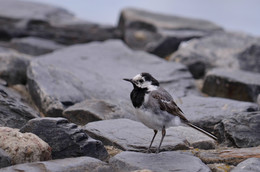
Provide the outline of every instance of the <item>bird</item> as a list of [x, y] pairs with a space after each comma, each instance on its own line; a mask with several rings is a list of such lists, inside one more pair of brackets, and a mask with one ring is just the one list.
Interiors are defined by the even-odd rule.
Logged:
[[133, 84], [133, 89], [130, 94], [130, 97], [132, 104], [136, 110], [137, 117], [143, 124], [149, 128], [153, 129], [154, 133], [150, 144], [148, 148], [147, 152], [150, 152], [151, 147], [156, 136], [159, 130], [162, 134], [162, 136], [159, 145], [155, 153], [159, 153], [161, 145], [163, 141], [166, 134], [166, 129], [172, 126], [177, 126], [183, 123], [199, 131], [216, 140], [217, 140], [217, 137], [210, 133], [191, 123], [184, 115], [184, 113], [177, 105], [170, 94], [162, 87], [161, 88], [160, 83], [149, 73], [143, 72], [139, 74], [130, 79], [126, 78], [122, 79], [129, 82]]

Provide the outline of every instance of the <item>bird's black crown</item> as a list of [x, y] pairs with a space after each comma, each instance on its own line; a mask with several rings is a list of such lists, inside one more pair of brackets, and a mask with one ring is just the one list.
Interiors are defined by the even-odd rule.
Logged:
[[142, 75], [140, 76], [145, 77], [143, 78], [147, 81], [151, 81], [151, 84], [157, 86], [159, 86], [159, 83], [151, 74], [144, 72], [140, 74]]

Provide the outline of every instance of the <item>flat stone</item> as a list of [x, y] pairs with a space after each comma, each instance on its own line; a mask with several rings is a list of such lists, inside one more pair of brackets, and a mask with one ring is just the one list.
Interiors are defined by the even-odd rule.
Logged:
[[16, 165], [9, 167], [0, 169], [0, 172], [8, 172], [21, 171], [32, 172], [41, 171], [62, 172], [76, 172], [74, 171], [81, 172], [91, 171], [96, 172], [110, 172], [113, 170], [112, 169], [108, 164], [97, 159], [85, 156], [82, 157], [62, 159], [47, 161], [28, 163]]
[[40, 118], [34, 119], [29, 121], [24, 127], [19, 130], [24, 133], [26, 132], [30, 132], [35, 134], [42, 139], [48, 143], [52, 148], [52, 155], [53, 159], [59, 159], [71, 157], [86, 156], [94, 157], [99, 159], [104, 160], [108, 158], [108, 154], [102, 142], [93, 139], [88, 136], [83, 130], [79, 128], [74, 124], [63, 118]]
[[255, 73], [238, 70], [219, 69], [218, 67], [218, 69], [214, 69], [208, 72], [206, 76], [202, 90], [202, 91], [210, 96], [219, 97], [223, 97], [237, 100], [246, 101], [250, 101], [255, 102], [257, 101], [257, 97], [260, 92], [260, 73]]
[[2, 149], [0, 147], [0, 169], [5, 167], [10, 166], [12, 165], [11, 161], [11, 157]]
[[238, 164], [235, 168], [230, 171], [232, 172], [255, 172], [259, 171], [260, 167], [260, 158], [250, 158]]
[[29, 162], [40, 161], [48, 160], [52, 159], [51, 154], [51, 147], [45, 142], [35, 135], [31, 133], [20, 133], [18, 129], [14, 129], [7, 127], [0, 127], [0, 148], [1, 148], [6, 152], [7, 152], [11, 159], [12, 163], [13, 164], [17, 164]]
[[[92, 137], [100, 140], [104, 143], [108, 145], [112, 145], [119, 148], [123, 150], [133, 151], [137, 151], [146, 152], [148, 148], [154, 133], [153, 130], [148, 128], [141, 123], [127, 119], [116, 119], [112, 120], [107, 120], [89, 123], [83, 129]], [[210, 138], [196, 130], [189, 127], [179, 126], [167, 129], [165, 137], [161, 147], [161, 151], [168, 151], [182, 149], [188, 149], [190, 145], [197, 148], [206, 149], [210, 149], [215, 147], [214, 140]], [[156, 150], [160, 142], [161, 137], [161, 133], [159, 132], [156, 137], [154, 141], [152, 148], [151, 146], [152, 151]]]
[[55, 50], [66, 47], [51, 40], [43, 39], [44, 38], [30, 37], [26, 37], [24, 38], [16, 38], [11, 40], [11, 44], [10, 46], [20, 52], [34, 56], [36, 56], [49, 53]]
[[94, 99], [103, 100], [112, 104], [116, 105], [127, 113], [132, 113], [133, 108], [130, 102], [130, 93], [132, 89], [131, 85], [122, 80], [123, 78], [132, 77], [141, 72], [148, 72], [158, 79], [168, 91], [176, 96], [180, 97], [192, 94], [198, 94], [191, 75], [183, 65], [171, 62], [168, 62], [153, 55], [143, 52], [130, 50], [121, 40], [110, 40], [103, 42], [93, 42], [93, 43], [71, 46], [37, 58], [33, 59], [27, 73], [29, 91], [35, 103], [44, 114], [48, 116], [62, 116], [63, 110], [70, 106], [88, 99]]
[[171, 152], [162, 152], [158, 154], [152, 154], [133, 152], [123, 152], [117, 155], [110, 159], [109, 163], [113, 167], [115, 172], [130, 172], [130, 171], [146, 169], [155, 172], [165, 171], [166, 172], [174, 171], [197, 172], [202, 171], [204, 172], [211, 171], [199, 158], [195, 157], [190, 154], [186, 153], [178, 152], [169, 151]]
[[[176, 52], [171, 55], [170, 59], [174, 61], [179, 62], [187, 66], [192, 74], [194, 78], [202, 78], [208, 70], [214, 68], [212, 67], [217, 67], [229, 69], [241, 69], [251, 71], [251, 67], [256, 68], [258, 67], [258, 63], [253, 62], [257, 60], [245, 60], [241, 61], [242, 57], [237, 56], [253, 45], [260, 43], [259, 39], [242, 33], [222, 32], [218, 32], [206, 37], [199, 39], [194, 39], [184, 43], [179, 48]], [[240, 66], [243, 62], [244, 65]]]

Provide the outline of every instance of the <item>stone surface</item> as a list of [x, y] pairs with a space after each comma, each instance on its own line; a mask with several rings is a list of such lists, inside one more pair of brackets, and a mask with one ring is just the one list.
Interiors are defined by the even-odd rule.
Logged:
[[5, 167], [13, 165], [11, 163], [11, 158], [4, 150], [0, 148], [0, 169]]
[[11, 157], [12, 163], [13, 164], [17, 164], [29, 162], [40, 161], [49, 160], [52, 158], [51, 155], [51, 147], [45, 142], [35, 135], [31, 133], [20, 133], [18, 129], [14, 129], [7, 127], [0, 127], [0, 148], [2, 148]]
[[166, 172], [174, 171], [197, 172], [201, 171], [206, 172], [211, 170], [206, 166], [206, 165], [202, 163], [200, 159], [191, 155], [191, 154], [179, 152], [175, 152], [169, 151], [171, 152], [162, 152], [158, 154], [136, 153], [138, 152], [123, 152], [110, 159], [109, 163], [114, 169], [114, 171], [119, 172], [130, 172], [130, 171], [146, 169], [155, 172], [165, 171]]
[[72, 44], [93, 41], [100, 41], [108, 39], [121, 37], [119, 32], [114, 27], [101, 25], [96, 24], [81, 20], [77, 18], [71, 13], [64, 9], [48, 5], [35, 2], [27, 2], [16, 0], [1, 0], [0, 15], [0, 37], [8, 38], [29, 36], [33, 36], [45, 38], [54, 40], [61, 43], [68, 44]]
[[48, 143], [52, 148], [52, 155], [53, 159], [58, 159], [71, 157], [86, 156], [94, 157], [99, 159], [104, 160], [108, 157], [108, 154], [102, 143], [102, 142], [93, 139], [88, 136], [83, 130], [79, 128], [73, 123], [69, 123], [66, 119], [62, 118], [40, 118], [34, 119], [29, 121], [20, 131], [23, 132], [31, 132], [35, 134]]
[[232, 172], [258, 172], [260, 168], [260, 158], [250, 158], [238, 164], [235, 168], [230, 171]]
[[233, 165], [229, 165], [222, 163], [215, 164], [217, 163], [213, 164], [208, 164], [206, 165], [210, 168], [212, 172], [228, 172], [233, 168], [235, 167]]
[[[105, 144], [112, 145], [119, 148], [123, 150], [133, 151], [137, 151], [146, 152], [148, 148], [152, 138], [154, 134], [153, 130], [148, 128], [141, 123], [127, 119], [116, 119], [114, 120], [107, 120], [89, 123], [84, 127], [85, 131], [92, 137], [101, 140]], [[203, 149], [210, 149], [215, 147], [214, 140], [195, 130], [189, 127], [179, 126], [167, 129], [165, 137], [161, 147], [161, 151], [168, 151], [182, 149], [186, 149], [190, 146]], [[154, 152], [160, 143], [161, 135], [160, 131], [157, 135], [151, 148]]]
[[257, 97], [260, 92], [260, 73], [255, 73], [238, 70], [219, 69], [218, 67], [218, 69], [214, 69], [208, 72], [206, 76], [202, 90], [202, 91], [210, 96], [219, 97], [231, 98], [232, 99], [244, 101], [250, 101], [255, 102], [257, 101]]
[[225, 118], [216, 126], [215, 127], [218, 133], [219, 138], [221, 138], [221, 140], [224, 140], [230, 144], [235, 146], [238, 147], [250, 147], [259, 146], [260, 144], [260, 111], [256, 111], [258, 112], [238, 113], [230, 117]]
[[40, 115], [38, 112], [33, 109], [28, 105], [22, 101], [20, 96], [14, 91], [10, 89], [3, 86], [0, 86], [0, 126], [3, 126], [15, 128], [20, 128], [24, 125], [31, 119], [39, 117]]
[[22, 54], [8, 48], [0, 47], [0, 77], [6, 81], [9, 85], [18, 84], [25, 84], [26, 82], [26, 71], [28, 66], [31, 59], [30, 57], [24, 54]]
[[54, 41], [49, 40], [41, 38], [33, 37], [27, 37], [23, 38], [16, 38], [11, 40], [11, 44], [10, 46], [20, 52], [31, 55], [36, 56], [49, 53], [55, 50], [62, 48], [66, 47], [65, 46], [54, 42]]
[[[239, 33], [224, 32], [220, 32], [200, 39], [194, 39], [183, 44], [180, 47], [170, 58], [172, 60], [184, 64], [188, 67], [194, 78], [199, 78], [203, 77], [207, 70], [214, 67], [218, 67], [230, 69], [241, 69], [250, 71], [254, 68], [259, 68], [257, 63], [251, 63], [258, 60], [238, 60], [243, 58], [238, 58], [238, 54], [242, 53], [249, 47], [256, 44], [260, 43], [259, 39], [245, 34]], [[239, 66], [243, 63], [242, 67]]]
[[121, 11], [118, 27], [123, 34], [123, 39], [130, 47], [135, 49], [144, 50], [162, 57], [166, 56], [177, 50], [179, 45], [182, 41], [186, 41], [193, 38], [198, 38], [209, 34], [216, 31], [220, 31], [222, 29], [220, 27], [210, 22], [203, 20], [186, 18], [182, 17], [159, 14], [154, 13], [138, 9], [128, 8]]
[[84, 157], [70, 158], [62, 159], [47, 161], [36, 162], [30, 163], [21, 164], [5, 168], [0, 169], [0, 172], [12, 172], [17, 171], [36, 172], [41, 172], [45, 171], [52, 172], [85, 172], [89, 171], [98, 172], [111, 172], [112, 168], [107, 165], [107, 163], [106, 163], [94, 158], [83, 156]]
[[27, 73], [29, 91], [34, 101], [41, 111], [48, 116], [61, 116], [64, 109], [76, 103], [89, 99], [96, 99], [106, 101], [117, 106], [131, 115], [133, 107], [130, 102], [130, 94], [132, 86], [121, 79], [125, 78], [132, 77], [141, 72], [149, 72], [157, 78], [170, 93], [174, 92], [176, 96], [180, 97], [191, 94], [199, 94], [195, 89], [194, 82], [191, 75], [183, 65], [163, 60], [153, 55], [143, 52], [131, 50], [119, 40], [110, 40], [103, 42], [93, 42], [93, 43], [77, 45], [62, 49], [50, 54], [41, 56], [41, 58], [33, 59]]

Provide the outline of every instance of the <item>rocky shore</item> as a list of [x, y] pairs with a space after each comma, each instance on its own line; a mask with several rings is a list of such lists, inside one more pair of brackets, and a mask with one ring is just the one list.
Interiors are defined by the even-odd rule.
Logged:
[[[149, 172], [170, 171], [200, 171], [227, 172], [260, 171], [260, 38], [243, 33], [228, 31], [209, 21], [159, 14], [137, 9], [123, 9], [117, 26], [102, 25], [79, 19], [67, 10], [44, 4], [15, 0], [0, 0], [0, 172], [25, 171], [77, 172], [90, 171], [108, 172], [113, 171], [124, 172], [137, 171]], [[218, 142], [186, 126], [169, 127], [160, 153], [145, 153], [154, 132], [137, 120], [129, 96], [132, 87], [121, 80], [126, 77], [132, 77], [141, 72], [148, 72], [155, 76], [166, 90], [170, 92], [189, 120], [200, 127], [218, 136]], [[159, 145], [160, 137], [155, 139], [152, 151]]]

